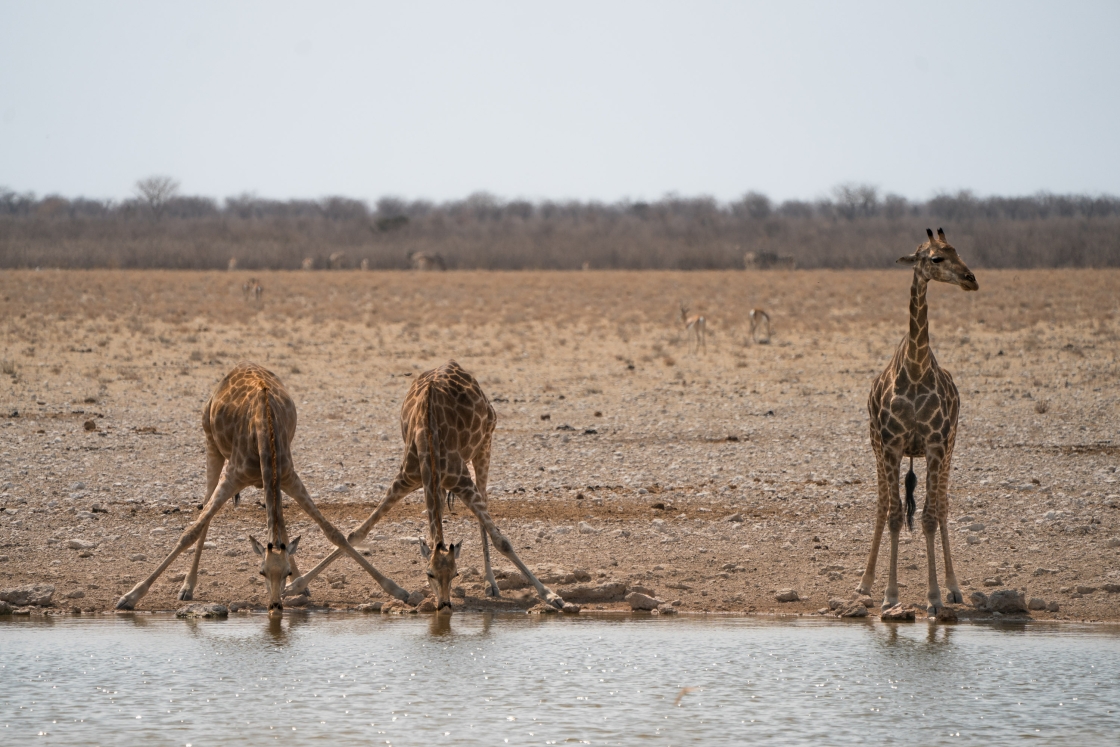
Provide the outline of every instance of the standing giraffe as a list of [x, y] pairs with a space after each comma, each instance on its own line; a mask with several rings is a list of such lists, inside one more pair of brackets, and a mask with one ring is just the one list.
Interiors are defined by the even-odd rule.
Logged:
[[331, 542], [352, 556], [388, 593], [402, 600], [408, 600], [408, 593], [380, 573], [350, 545], [340, 531], [328, 522], [314, 504], [294, 468], [290, 447], [296, 428], [296, 409], [292, 399], [274, 374], [252, 363], [240, 363], [219, 383], [204, 409], [203, 424], [207, 445], [207, 489], [208, 501], [198, 519], [183, 532], [176, 546], [152, 574], [119, 599], [116, 609], [131, 610], [178, 555], [192, 545], [197, 546], [190, 571], [179, 593], [179, 600], [191, 600], [209, 523], [225, 502], [247, 486], [264, 489], [269, 541], [266, 548], [250, 536], [252, 547], [262, 558], [261, 574], [266, 578], [270, 614], [282, 611], [281, 591], [288, 576], [298, 572], [292, 559], [299, 538], [289, 543], [282, 510], [281, 490], [291, 496], [320, 527]]
[[911, 255], [900, 258], [897, 263], [915, 266], [910, 301], [909, 332], [885, 370], [874, 381], [868, 403], [871, 442], [876, 460], [878, 484], [878, 504], [870, 554], [858, 591], [870, 595], [884, 523], [889, 523], [891, 544], [889, 577], [883, 604], [884, 610], [898, 603], [897, 564], [899, 533], [904, 519], [899, 487], [901, 459], [910, 457], [910, 469], [906, 477], [906, 522], [913, 527], [915, 477], [912, 466], [914, 457], [926, 458], [926, 498], [921, 521], [926, 540], [928, 567], [928, 611], [935, 615], [943, 606], [936, 573], [935, 532], [939, 527], [950, 603], [963, 602], [951, 561], [947, 521], [950, 466], [957, 428], [960, 399], [951, 375], [939, 367], [930, 349], [927, 315], [926, 291], [929, 280], [954, 284], [966, 291], [978, 290], [976, 278], [945, 239], [944, 232], [939, 227], [936, 238], [927, 228], [928, 239]]
[[700, 315], [689, 315], [689, 310], [682, 301], [680, 304], [680, 314], [679, 319], [684, 325], [688, 339], [689, 349], [691, 352], [694, 340], [697, 353], [702, 345], [706, 353], [706, 320], [704, 316]]
[[[760, 308], [753, 308], [749, 311], [750, 333], [753, 341], [757, 343], [764, 344], [770, 342], [771, 333], [770, 316], [766, 311]], [[761, 330], [763, 320], [765, 321], [766, 331], [765, 339], [758, 339], [757, 332]]]
[[[424, 486], [431, 546], [421, 543], [421, 555], [427, 563], [427, 575], [438, 600], [438, 609], [450, 608], [450, 584], [456, 575], [455, 562], [462, 544], [446, 546], [443, 539], [441, 497], [448, 490], [447, 501], [457, 498], [478, 518], [489, 596], [500, 596], [490, 561], [488, 538], [492, 539], [497, 550], [509, 559], [535, 588], [540, 599], [561, 609], [564, 600], [541, 583], [515, 553], [512, 543], [500, 532], [488, 511], [486, 490], [492, 439], [497, 415], [475, 378], [452, 360], [440, 367], [423, 373], [410, 386], [401, 410], [401, 429], [406, 449], [400, 469], [386, 495], [367, 520], [349, 535], [350, 542], [361, 540], [395, 504], [419, 487]], [[336, 551], [303, 576], [292, 580], [288, 593], [298, 593], [342, 553]], [[476, 481], [472, 481], [467, 464], [474, 467]]]

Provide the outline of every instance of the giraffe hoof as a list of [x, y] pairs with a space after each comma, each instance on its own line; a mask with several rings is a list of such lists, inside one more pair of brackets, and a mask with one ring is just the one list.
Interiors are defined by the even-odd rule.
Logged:
[[115, 606], [115, 609], [119, 610], [128, 611], [132, 611], [134, 608], [134, 602], [128, 598], [127, 594], [119, 600]]
[[188, 588], [184, 588], [179, 591], [178, 597], [178, 601], [193, 601], [193, 590]]
[[545, 600], [546, 603], [558, 609], [563, 609], [565, 604], [563, 599], [558, 595], [552, 592]]
[[500, 591], [496, 585], [489, 585], [486, 590], [486, 596], [494, 598], [500, 598]]
[[959, 589], [951, 590], [948, 595], [948, 599], [949, 603], [956, 604], [963, 604], [963, 596]]

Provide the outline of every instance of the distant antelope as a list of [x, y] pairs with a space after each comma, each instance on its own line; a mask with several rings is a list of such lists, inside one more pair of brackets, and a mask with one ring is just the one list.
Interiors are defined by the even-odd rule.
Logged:
[[700, 315], [689, 315], [689, 309], [682, 301], [680, 304], [680, 321], [684, 324], [689, 344], [690, 352], [692, 349], [694, 340], [697, 353], [702, 346], [706, 353], [706, 321], [704, 316]]
[[360, 269], [363, 271], [367, 271], [369, 268], [369, 259], [362, 259], [360, 265]]
[[340, 251], [329, 254], [329, 265], [332, 270], [337, 270], [342, 269], [345, 261], [345, 253]]
[[242, 284], [243, 297], [247, 302], [251, 296], [255, 294], [255, 288], [258, 284], [257, 278], [251, 276], [247, 281]]
[[446, 264], [443, 257], [439, 253], [421, 252], [413, 252], [409, 254], [410, 264], [414, 270], [423, 271], [442, 271], [446, 270]]
[[254, 281], [252, 292], [255, 302], [260, 303], [263, 293], [263, 288], [259, 281]]
[[302, 260], [301, 269], [305, 271], [309, 271], [314, 269], [314, 258], [308, 257]]
[[[750, 333], [753, 341], [760, 344], [765, 344], [770, 341], [771, 333], [770, 317], [766, 311], [760, 308], [754, 308], [749, 311], [750, 327]], [[766, 333], [764, 338], [758, 340], [758, 333], [761, 329], [763, 320], [765, 321]]]
[[235, 271], [237, 268], [237, 258], [230, 258], [227, 265], [227, 271]]

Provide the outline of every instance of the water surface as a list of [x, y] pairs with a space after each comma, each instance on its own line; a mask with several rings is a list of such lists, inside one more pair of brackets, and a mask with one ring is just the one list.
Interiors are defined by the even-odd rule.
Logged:
[[781, 622], [746, 618], [565, 618], [469, 614], [433, 617], [293, 613], [276, 622], [260, 615], [188, 622], [163, 615], [0, 619], [0, 740], [4, 743], [217, 745], [273, 739], [290, 743], [439, 744], [858, 744], [906, 741], [916, 744], [1018, 744], [1030, 737], [1042, 744], [1115, 745], [1120, 729], [1120, 634], [1117, 628], [1033, 624], [1003, 627], [826, 621]]

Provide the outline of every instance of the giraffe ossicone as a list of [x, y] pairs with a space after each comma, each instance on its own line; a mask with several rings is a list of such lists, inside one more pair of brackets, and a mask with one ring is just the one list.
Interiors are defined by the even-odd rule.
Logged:
[[408, 600], [408, 593], [374, 568], [318, 510], [294, 468], [290, 447], [295, 434], [297, 417], [294, 401], [274, 374], [260, 366], [243, 362], [234, 367], [217, 386], [204, 408], [203, 425], [207, 447], [207, 501], [199, 517], [183, 532], [174, 548], [158, 567], [117, 602], [116, 609], [131, 611], [159, 577], [182, 552], [194, 545], [196, 549], [190, 570], [179, 593], [179, 600], [192, 600], [197, 578], [198, 568], [210, 522], [224, 504], [243, 489], [251, 486], [264, 489], [268, 537], [267, 551], [251, 536], [250, 542], [263, 559], [261, 570], [268, 591], [270, 613], [282, 611], [282, 589], [287, 576], [299, 573], [292, 557], [299, 541], [289, 541], [284, 521], [281, 492], [288, 494], [320, 526], [328, 540], [355, 559], [387, 592], [399, 599]]
[[878, 495], [874, 532], [867, 564], [857, 591], [870, 595], [884, 526], [889, 526], [891, 543], [889, 575], [883, 603], [884, 610], [898, 603], [897, 563], [899, 534], [904, 520], [911, 521], [914, 510], [912, 468], [907, 477], [907, 500], [904, 506], [899, 491], [900, 468], [904, 457], [926, 459], [926, 493], [921, 522], [926, 541], [928, 568], [928, 611], [935, 615], [943, 605], [936, 572], [935, 533], [940, 530], [949, 602], [962, 603], [963, 599], [952, 564], [948, 527], [948, 489], [951, 459], [957, 431], [960, 397], [951, 375], [938, 365], [930, 349], [927, 312], [926, 292], [929, 281], [950, 283], [970, 292], [978, 289], [976, 278], [946, 239], [940, 227], [935, 238], [933, 231], [927, 228], [927, 239], [913, 254], [902, 257], [896, 262], [914, 267], [910, 301], [909, 331], [885, 370], [874, 381], [868, 401], [871, 445], [876, 459]]

